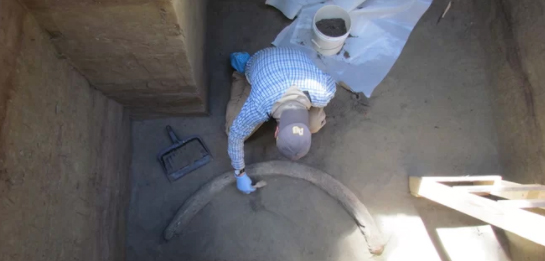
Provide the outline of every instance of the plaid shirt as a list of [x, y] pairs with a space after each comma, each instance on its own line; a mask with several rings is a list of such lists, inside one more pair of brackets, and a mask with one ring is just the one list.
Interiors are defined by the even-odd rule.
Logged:
[[295, 85], [303, 92], [308, 92], [313, 107], [325, 107], [335, 94], [336, 84], [332, 77], [320, 70], [303, 52], [294, 49], [270, 47], [258, 52], [246, 64], [246, 76], [251, 86], [251, 93], [231, 126], [228, 141], [228, 152], [231, 159], [233, 168], [239, 170], [245, 167], [244, 156], [244, 139], [260, 124], [268, 120], [273, 106], [291, 86]]

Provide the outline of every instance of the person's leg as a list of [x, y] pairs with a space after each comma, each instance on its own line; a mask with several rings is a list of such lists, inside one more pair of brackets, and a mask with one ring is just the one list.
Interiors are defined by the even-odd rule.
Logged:
[[313, 133], [317, 133], [326, 123], [326, 116], [323, 108], [313, 107], [309, 110], [309, 128], [312, 134]]
[[240, 112], [245, 102], [249, 96], [251, 88], [251, 85], [247, 82], [246, 77], [242, 74], [235, 71], [232, 75], [232, 79], [231, 92], [230, 99], [227, 105], [226, 114], [226, 119], [225, 130], [228, 136], [229, 130], [233, 122]]

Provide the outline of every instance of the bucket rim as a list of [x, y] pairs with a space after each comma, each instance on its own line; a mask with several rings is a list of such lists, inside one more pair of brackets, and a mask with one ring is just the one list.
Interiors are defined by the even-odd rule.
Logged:
[[[349, 35], [352, 28], [352, 20], [350, 15], [347, 11], [340, 7], [336, 5], [326, 5], [317, 10], [313, 17], [312, 24], [312, 26], [315, 32], [320, 36], [326, 38], [324, 39], [329, 39], [333, 40], [338, 39], [345, 38]], [[347, 32], [344, 34], [340, 36], [329, 36], [325, 34], [318, 29], [316, 25], [316, 17], [319, 12], [325, 8], [330, 8], [332, 7], [338, 9], [345, 13], [349, 20], [349, 28], [347, 28]], [[342, 17], [337, 17], [344, 20], [345, 20], [345, 24], [346, 20]]]

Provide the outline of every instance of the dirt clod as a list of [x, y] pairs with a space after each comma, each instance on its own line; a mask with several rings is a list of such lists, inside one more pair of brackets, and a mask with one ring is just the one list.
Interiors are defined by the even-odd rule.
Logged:
[[316, 21], [316, 25], [320, 32], [321, 32], [328, 36], [336, 37], [344, 35], [347, 31], [344, 19], [336, 18], [334, 19], [324, 19], [317, 22]]

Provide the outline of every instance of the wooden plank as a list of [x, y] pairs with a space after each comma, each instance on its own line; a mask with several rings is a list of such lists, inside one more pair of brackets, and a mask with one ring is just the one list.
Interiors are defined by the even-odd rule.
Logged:
[[[528, 191], [494, 191], [490, 193], [490, 194], [495, 196], [513, 200], [526, 199], [545, 199], [545, 191], [541, 191], [532, 190]], [[513, 186], [522, 185], [517, 183], [503, 180], [499, 181], [501, 182], [495, 183], [501, 186]]]
[[412, 177], [410, 175], [409, 180], [409, 190], [411, 194], [412, 195], [416, 197], [420, 197], [419, 193], [420, 189], [421, 181], [422, 183], [422, 178]]
[[489, 185], [466, 186], [453, 186], [454, 189], [461, 190], [472, 193], [489, 193], [494, 192], [517, 191], [545, 191], [545, 186], [541, 185], [523, 185], [517, 184], [519, 185], [509, 185], [505, 186]]
[[530, 199], [526, 200], [498, 200], [497, 202], [502, 205], [507, 207], [524, 208], [541, 208], [545, 207], [545, 200], [543, 199]]
[[409, 177], [409, 183], [411, 194], [427, 198], [438, 203], [486, 222], [545, 246], [545, 217], [520, 209], [503, 206], [495, 201], [464, 192], [422, 177]]
[[[441, 182], [473, 182], [476, 184], [485, 185], [489, 185], [498, 184], [502, 181], [502, 177], [498, 175], [487, 175], [485, 176], [457, 176], [425, 177], [420, 178], [430, 181]], [[416, 191], [420, 181], [410, 180], [410, 186], [415, 187], [415, 190], [410, 191]], [[414, 194], [411, 192], [416, 198], [420, 196]]]
[[[534, 190], [530, 191], [494, 191], [490, 193], [492, 195], [503, 198], [513, 200], [536, 199], [545, 199], [545, 191], [537, 191]], [[501, 186], [514, 186], [521, 185], [521, 184], [509, 181], [501, 180], [494, 184]], [[541, 209], [545, 210], [545, 207], [541, 207]], [[534, 185], [538, 185], [540, 184], [536, 184]]]
[[431, 177], [421, 177], [424, 179], [429, 181], [442, 182], [478, 182], [489, 181], [498, 182], [502, 180], [502, 177], [498, 175], [488, 175], [486, 176], [453, 176]]

